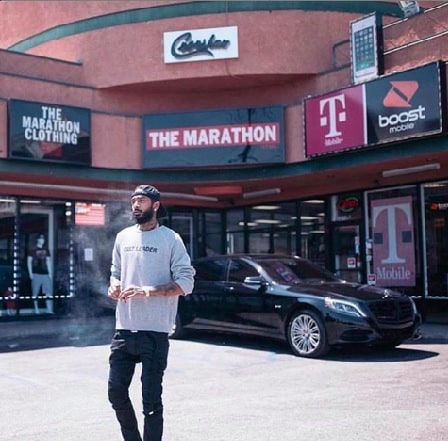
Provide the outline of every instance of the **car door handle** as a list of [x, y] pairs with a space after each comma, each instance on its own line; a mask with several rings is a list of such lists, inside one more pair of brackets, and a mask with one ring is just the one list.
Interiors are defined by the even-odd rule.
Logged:
[[234, 291], [234, 287], [232, 286], [228, 287], [226, 287], [226, 291], [230, 291], [230, 292]]

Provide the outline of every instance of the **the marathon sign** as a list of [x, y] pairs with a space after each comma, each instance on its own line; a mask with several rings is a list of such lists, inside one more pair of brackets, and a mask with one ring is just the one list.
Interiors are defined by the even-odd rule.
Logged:
[[239, 54], [238, 45], [238, 30], [237, 26], [229, 26], [225, 27], [177, 31], [171, 32], [165, 32], [163, 37], [164, 45], [164, 59], [165, 63], [173, 63], [223, 59], [238, 58]]
[[438, 63], [433, 63], [415, 69], [387, 76], [365, 84], [366, 90], [368, 130], [368, 144], [376, 144], [401, 139], [438, 133], [442, 132], [442, 116], [440, 82], [440, 69]]
[[91, 147], [90, 140], [91, 124], [90, 111], [86, 109], [52, 104], [46, 104], [16, 100], [10, 100], [8, 105], [9, 115], [9, 157], [42, 161], [60, 162], [90, 165], [91, 161]]
[[440, 73], [440, 65], [436, 62], [407, 71], [393, 74], [353, 87], [336, 91], [325, 95], [305, 100], [305, 146], [307, 156], [314, 156], [380, 144], [409, 138], [425, 136], [442, 132], [442, 115]]
[[143, 155], [143, 167], [148, 168], [226, 166], [233, 166], [284, 163], [284, 110], [282, 106], [269, 107], [167, 114], [145, 115], [143, 119], [143, 134], [144, 138]]

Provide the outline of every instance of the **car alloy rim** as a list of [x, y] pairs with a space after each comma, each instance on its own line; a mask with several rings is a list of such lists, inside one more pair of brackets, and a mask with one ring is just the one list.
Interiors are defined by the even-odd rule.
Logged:
[[316, 350], [320, 342], [321, 334], [317, 322], [310, 316], [306, 314], [303, 314], [296, 317], [293, 322], [291, 328], [291, 339], [292, 343], [299, 353], [304, 354], [309, 354]]

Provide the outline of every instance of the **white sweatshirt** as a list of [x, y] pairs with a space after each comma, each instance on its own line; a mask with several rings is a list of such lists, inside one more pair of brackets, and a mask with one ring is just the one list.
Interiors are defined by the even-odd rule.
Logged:
[[[150, 231], [140, 231], [137, 225], [125, 228], [116, 235], [112, 256], [111, 275], [121, 281], [122, 290], [130, 285], [145, 286], [154, 286], [168, 283], [174, 281], [181, 287], [185, 295], [192, 293], [195, 272], [184, 244], [179, 234], [164, 226], [160, 226]], [[116, 310], [116, 329], [137, 330], [145, 330], [169, 333], [173, 329], [177, 308], [178, 296], [155, 297], [129, 299], [125, 302], [118, 300]]]

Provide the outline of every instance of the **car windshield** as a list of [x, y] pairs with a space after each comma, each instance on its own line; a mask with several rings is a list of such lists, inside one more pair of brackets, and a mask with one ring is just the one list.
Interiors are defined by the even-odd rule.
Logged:
[[337, 281], [339, 280], [329, 272], [323, 268], [306, 260], [300, 260], [290, 258], [292, 259], [269, 259], [263, 260], [260, 264], [266, 272], [275, 282], [283, 284], [295, 284], [306, 281], [306, 282]]

